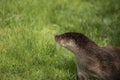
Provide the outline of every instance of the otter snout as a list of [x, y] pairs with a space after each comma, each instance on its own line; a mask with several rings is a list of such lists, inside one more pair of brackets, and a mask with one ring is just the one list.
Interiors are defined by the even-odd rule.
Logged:
[[62, 38], [58, 35], [57, 36], [56, 34], [55, 39], [58, 43], [61, 39]]

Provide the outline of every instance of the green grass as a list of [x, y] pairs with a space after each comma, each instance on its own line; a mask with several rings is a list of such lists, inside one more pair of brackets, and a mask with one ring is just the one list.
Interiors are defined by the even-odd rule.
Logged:
[[76, 73], [75, 58], [73, 54], [67, 50], [61, 47], [55, 42], [54, 37], [57, 33], [58, 34], [71, 31], [81, 32], [83, 33], [95, 41], [98, 45], [102, 46], [111, 45], [116, 46], [120, 46], [120, 1], [118, 0], [49, 0], [51, 1], [45, 0], [0, 0], [0, 80], [76, 80]]

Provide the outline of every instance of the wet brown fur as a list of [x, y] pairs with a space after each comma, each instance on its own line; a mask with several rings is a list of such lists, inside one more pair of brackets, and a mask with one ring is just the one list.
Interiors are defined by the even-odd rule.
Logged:
[[74, 50], [68, 49], [70, 50], [74, 53], [77, 61], [77, 69], [78, 79], [76, 80], [86, 80], [91, 77], [95, 77], [99, 79], [100, 80], [120, 80], [120, 48], [112, 47], [100, 47], [91, 40], [81, 33], [71, 32], [69, 32], [64, 34], [58, 35], [57, 34], [56, 38], [60, 38], [56, 41], [64, 39], [70, 40], [70, 39], [74, 41], [76, 46], [75, 45], [76, 50]]

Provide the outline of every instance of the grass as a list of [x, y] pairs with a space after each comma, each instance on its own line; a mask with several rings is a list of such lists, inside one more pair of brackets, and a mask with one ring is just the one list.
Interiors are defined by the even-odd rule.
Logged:
[[81, 32], [83, 33], [95, 41], [98, 45], [103, 46], [111, 45], [116, 46], [120, 46], [120, 27], [119, 29], [120, 23], [120, 1], [118, 0], [49, 0], [51, 1], [45, 0], [0, 0], [0, 80], [76, 80], [76, 69], [74, 56], [72, 53], [56, 44], [55, 40], [54, 39], [54, 35], [70, 31]]

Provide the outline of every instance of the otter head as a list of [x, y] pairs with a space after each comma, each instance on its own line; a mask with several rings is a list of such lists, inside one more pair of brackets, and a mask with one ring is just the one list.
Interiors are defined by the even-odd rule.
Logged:
[[73, 32], [67, 32], [69, 33], [59, 34], [61, 35], [56, 35], [55, 38], [56, 42], [63, 46], [64, 47], [65, 47], [71, 50], [77, 48], [84, 48], [89, 42], [93, 42], [81, 33]]
[[55, 38], [56, 42], [60, 44], [62, 46], [68, 48], [69, 47], [71, 47], [76, 44], [75, 43], [74, 39], [69, 38], [69, 37], [61, 35], [56, 35]]

